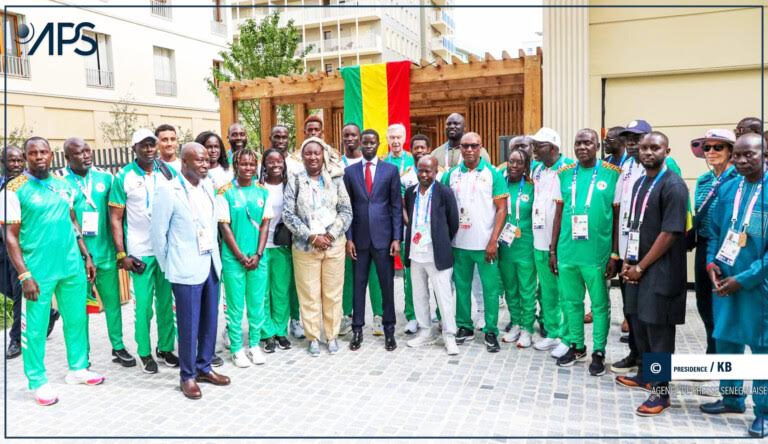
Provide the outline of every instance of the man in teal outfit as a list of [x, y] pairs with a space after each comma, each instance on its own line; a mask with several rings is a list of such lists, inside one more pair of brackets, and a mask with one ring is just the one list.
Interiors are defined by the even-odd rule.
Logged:
[[[766, 142], [762, 135], [750, 133], [739, 137], [734, 147], [732, 160], [740, 176], [723, 185], [718, 192], [718, 200], [712, 213], [707, 259], [707, 270], [714, 287], [713, 303], [715, 348], [717, 354], [743, 354], [746, 346], [750, 347], [752, 354], [768, 354], [768, 348], [768, 282], [765, 271], [768, 266], [768, 200], [766, 191], [768, 176], [765, 172]], [[724, 399], [699, 406], [707, 414], [744, 413], [746, 395], [743, 389], [743, 380], [724, 380], [719, 384]], [[755, 419], [748, 431], [752, 437], [765, 437], [768, 433], [768, 379], [753, 381], [752, 391], [753, 395]]]

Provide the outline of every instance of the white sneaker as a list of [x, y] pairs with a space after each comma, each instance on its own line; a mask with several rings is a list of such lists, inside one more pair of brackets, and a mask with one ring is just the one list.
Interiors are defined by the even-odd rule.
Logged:
[[293, 318], [290, 322], [290, 333], [297, 339], [304, 339], [305, 335], [303, 327], [300, 321], [301, 320], [293, 320]]
[[545, 351], [550, 350], [554, 348], [561, 343], [560, 342], [559, 339], [543, 338], [540, 340], [535, 342], [533, 346], [536, 350], [541, 351]]
[[519, 326], [515, 325], [513, 325], [509, 332], [505, 333], [501, 338], [502, 342], [509, 343], [516, 342], [520, 336], [521, 331]]
[[251, 366], [251, 363], [246, 355], [245, 351], [246, 350], [242, 349], [232, 355], [232, 360], [235, 366], [239, 368], [246, 368]]
[[568, 352], [569, 348], [569, 346], [564, 343], [560, 342], [552, 351], [550, 354], [552, 357], [558, 359], [563, 356]]
[[431, 329], [421, 329], [416, 337], [406, 342], [407, 346], [410, 347], [415, 348], [423, 346], [432, 345], [437, 339], [437, 337], [433, 336]]
[[231, 342], [228, 333], [228, 329], [227, 325], [225, 325], [222, 331], [222, 335], [223, 343], [225, 349], [229, 350], [231, 346]]
[[476, 311], [476, 317], [474, 321], [475, 328], [478, 330], [483, 330], [485, 326], [485, 319], [484, 310], [480, 310]]
[[518, 339], [517, 344], [516, 343], [517, 348], [527, 348], [531, 347], [532, 343], [532, 339], [530, 333], [526, 331], [522, 331]]
[[36, 389], [34, 393], [34, 398], [38, 405], [43, 406], [49, 406], [57, 403], [59, 399], [57, 393], [50, 383], [45, 383], [45, 384]]
[[418, 332], [419, 330], [418, 322], [415, 320], [411, 320], [406, 324], [405, 331], [404, 329], [405, 334], [414, 334]]
[[349, 316], [344, 316], [341, 321], [339, 335], [343, 336], [344, 335], [348, 334], [352, 329], [352, 318]]
[[443, 339], [445, 344], [446, 353], [451, 356], [459, 354], [459, 349], [456, 343], [454, 335], [445, 335]]
[[249, 348], [249, 356], [252, 363], [256, 365], [260, 365], [265, 364], [266, 360], [259, 346]]
[[80, 384], [91, 385], [98, 385], [103, 383], [105, 379], [104, 376], [86, 369], [83, 369], [75, 371], [69, 371], [65, 378], [65, 383], [72, 385]]
[[383, 336], [384, 334], [382, 323], [382, 319], [381, 316], [374, 316], [373, 319], [373, 323], [372, 327], [374, 336]]

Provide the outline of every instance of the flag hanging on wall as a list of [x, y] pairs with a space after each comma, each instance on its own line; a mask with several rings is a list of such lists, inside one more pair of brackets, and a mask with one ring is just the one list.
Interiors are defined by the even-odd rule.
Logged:
[[341, 68], [341, 74], [344, 81], [344, 123], [356, 123], [362, 130], [372, 128], [379, 132], [381, 144], [378, 153], [379, 157], [385, 157], [388, 151], [386, 140], [386, 130], [389, 125], [396, 123], [402, 123], [406, 129], [406, 138], [405, 149], [409, 150], [410, 130], [410, 61], [400, 61], [383, 64], [371, 64]]

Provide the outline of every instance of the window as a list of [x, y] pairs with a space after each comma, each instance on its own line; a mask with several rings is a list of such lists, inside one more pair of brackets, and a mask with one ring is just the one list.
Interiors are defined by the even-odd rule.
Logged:
[[[222, 62], [217, 60], [213, 60], [212, 65], [213, 69], [219, 71], [217, 72], [222, 72], [223, 70], [223, 64]], [[214, 77], [213, 81], [216, 87], [218, 88], [219, 84], [219, 80]]]
[[171, 96], [176, 96], [176, 84], [174, 50], [158, 47], [153, 47], [154, 51], [154, 64], [156, 91], [156, 95]]
[[331, 31], [324, 31], [323, 34], [323, 39], [327, 41], [332, 39], [332, 35]]
[[114, 86], [111, 48], [111, 39], [109, 35], [87, 31], [84, 33], [96, 42], [96, 51], [92, 54], [85, 57], [86, 71], [86, 80], [87, 86], [96, 87], [111, 88]]
[[333, 70], [333, 64], [327, 63], [329, 64], [325, 64], [325, 70], [326, 74], [332, 74]]
[[[19, 38], [18, 36], [19, 26], [23, 24], [23, 17], [13, 14], [8, 14], [7, 19], [4, 14], [0, 12], [0, 23], [5, 23], [5, 28], [0, 36], [0, 73], [6, 73], [10, 76], [29, 78], [29, 65], [28, 58], [23, 55], [23, 44], [18, 43]], [[7, 45], [7, 61], [2, 58], [5, 53]]]
[[168, 5], [170, 5], [170, 0], [150, 0], [151, 9], [151, 13], [156, 16], [161, 17], [168, 19], [171, 19], [171, 14], [172, 8]]

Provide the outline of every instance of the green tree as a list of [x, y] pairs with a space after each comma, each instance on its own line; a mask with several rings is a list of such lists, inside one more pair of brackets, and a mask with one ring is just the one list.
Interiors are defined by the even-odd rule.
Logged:
[[[239, 27], [239, 38], [228, 45], [228, 49], [219, 53], [222, 58], [221, 66], [212, 68], [211, 77], [206, 78], [209, 88], [213, 94], [218, 96], [217, 82], [246, 80], [274, 76], [295, 74], [303, 72], [303, 59], [312, 49], [311, 45], [300, 49], [301, 37], [300, 30], [295, 26], [293, 20], [289, 20], [285, 26], [279, 26], [280, 12], [274, 12], [258, 22], [252, 19], [247, 20]], [[248, 132], [249, 145], [255, 147], [263, 144], [260, 137], [260, 116], [258, 102], [254, 100], [238, 101], [238, 116]], [[291, 105], [277, 106], [277, 121], [287, 126], [291, 135], [291, 146], [295, 141], [294, 112]]]
[[133, 97], [129, 94], [120, 99], [117, 103], [113, 103], [110, 110], [110, 122], [101, 122], [100, 127], [103, 134], [113, 148], [130, 146], [131, 136], [138, 126], [138, 116], [137, 109], [132, 106]]

